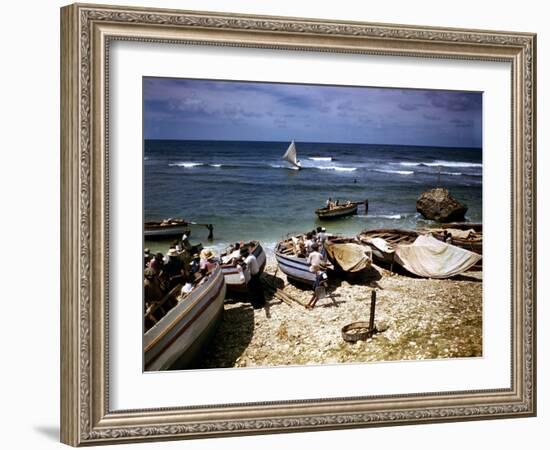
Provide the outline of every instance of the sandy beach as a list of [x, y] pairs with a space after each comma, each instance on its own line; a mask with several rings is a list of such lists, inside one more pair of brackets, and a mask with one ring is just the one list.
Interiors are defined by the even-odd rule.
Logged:
[[[270, 291], [266, 291], [267, 304], [263, 309], [254, 310], [246, 298], [231, 298], [226, 300], [223, 320], [214, 338], [196, 367], [204, 368], [256, 367], [319, 364], [352, 363], [379, 361], [412, 360], [471, 357], [482, 357], [482, 272], [472, 271], [450, 279], [441, 280], [416, 278], [394, 273], [374, 265], [366, 277], [353, 283], [335, 278], [330, 281], [331, 298], [322, 298], [312, 311], [298, 304], [308, 302], [312, 292], [290, 284], [271, 258], [262, 277], [267, 286], [277, 286], [297, 302], [284, 303]], [[355, 343], [344, 342], [341, 335], [342, 327], [352, 322], [369, 320], [371, 291], [377, 290], [375, 325], [381, 331], [368, 340]]]

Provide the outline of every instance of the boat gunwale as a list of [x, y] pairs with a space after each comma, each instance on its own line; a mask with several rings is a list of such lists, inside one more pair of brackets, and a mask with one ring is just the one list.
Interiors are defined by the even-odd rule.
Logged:
[[[225, 280], [223, 274], [219, 265], [218, 265], [207, 281], [196, 287], [199, 289], [191, 292], [189, 297], [187, 298], [181, 311], [176, 312], [179, 303], [172, 308], [152, 327], [144, 333], [144, 353], [148, 352], [171, 331], [193, 309], [218, 283], [225, 284]], [[163, 323], [169, 320], [170, 316], [177, 315], [170, 322], [162, 327]], [[153, 337], [151, 332], [156, 329], [160, 329], [159, 334]], [[146, 339], [152, 339], [147, 344]]]

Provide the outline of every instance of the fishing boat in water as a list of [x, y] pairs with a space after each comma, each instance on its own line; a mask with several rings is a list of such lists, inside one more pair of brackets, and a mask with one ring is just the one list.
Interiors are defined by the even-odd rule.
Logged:
[[292, 139], [292, 141], [284, 154], [282, 158], [284, 160], [290, 164], [290, 168], [294, 170], [300, 170], [301, 168], [301, 164], [299, 160], [297, 158], [297, 152], [295, 144], [295, 143]]
[[183, 234], [188, 231], [190, 225], [205, 227], [208, 231], [208, 235], [207, 239], [210, 241], [213, 240], [213, 225], [211, 224], [199, 223], [188, 221], [178, 218], [170, 218], [160, 221], [150, 221], [144, 223], [144, 238], [147, 240], [160, 240], [178, 237], [182, 237]]
[[[225, 252], [221, 254], [222, 265], [221, 266], [227, 288], [228, 291], [240, 293], [244, 293], [248, 292], [248, 283], [251, 277], [250, 270], [239, 265], [239, 262], [233, 262], [233, 260], [240, 257], [239, 250], [233, 247], [229, 247]], [[264, 271], [267, 259], [264, 249], [258, 241], [253, 241], [246, 245], [251, 249], [251, 253], [256, 257], [258, 263], [260, 275]]]
[[149, 240], [158, 239], [167, 239], [173, 237], [181, 237], [188, 228], [191, 223], [183, 219], [177, 218], [170, 218], [159, 221], [144, 222], [144, 237]]
[[171, 369], [181, 369], [189, 367], [214, 333], [223, 313], [223, 307], [226, 290], [225, 279], [220, 265], [199, 280], [187, 294], [181, 295], [182, 286], [178, 285], [169, 292], [160, 302], [150, 305], [145, 313], [145, 333], [143, 342], [144, 350], [144, 364], [145, 370], [150, 371]]
[[315, 212], [319, 219], [335, 219], [348, 216], [357, 214], [358, 206], [363, 202], [348, 202], [341, 205], [337, 205], [316, 209]]

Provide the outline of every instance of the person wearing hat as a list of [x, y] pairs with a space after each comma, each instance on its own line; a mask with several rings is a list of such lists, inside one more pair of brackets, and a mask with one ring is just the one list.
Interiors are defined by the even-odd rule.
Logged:
[[159, 253], [154, 254], [156, 255], [151, 259], [149, 263], [149, 267], [153, 269], [158, 276], [161, 272], [164, 266], [164, 258], [163, 254], [159, 252]]
[[179, 257], [177, 250], [174, 248], [170, 248], [167, 254], [167, 261], [164, 266], [163, 273], [166, 280], [168, 284], [168, 291], [174, 287], [178, 284], [184, 283], [185, 279], [185, 274], [184, 267], [183, 263]]
[[192, 277], [196, 273], [200, 272], [200, 255], [196, 253], [192, 255], [192, 258], [190, 262], [189, 271]]
[[248, 287], [251, 297], [251, 302], [254, 309], [260, 309], [265, 303], [265, 298], [261, 281], [258, 261], [254, 255], [250, 253], [248, 246], [243, 246], [240, 250], [241, 257], [248, 268], [251, 276], [248, 283]]
[[200, 270], [203, 275], [212, 271], [216, 268], [217, 263], [215, 258], [215, 254], [212, 249], [207, 248], [202, 250], [200, 256]]

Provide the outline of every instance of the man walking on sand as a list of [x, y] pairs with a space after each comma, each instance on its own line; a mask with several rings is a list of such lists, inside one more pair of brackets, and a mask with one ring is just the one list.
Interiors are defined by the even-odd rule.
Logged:
[[248, 246], [243, 246], [240, 251], [241, 255], [250, 272], [251, 277], [248, 283], [248, 287], [250, 292], [252, 306], [256, 309], [262, 308], [265, 303], [265, 299], [263, 289], [260, 278], [260, 274], [259, 265], [255, 256], [250, 253]]
[[325, 264], [324, 257], [319, 251], [319, 247], [316, 242], [312, 247], [312, 252], [308, 255], [307, 261], [310, 266], [309, 271], [315, 274], [315, 281], [313, 286], [314, 292], [309, 302], [305, 307], [309, 309], [312, 309], [320, 298], [324, 295], [324, 289], [327, 283], [327, 276], [323, 268]]

